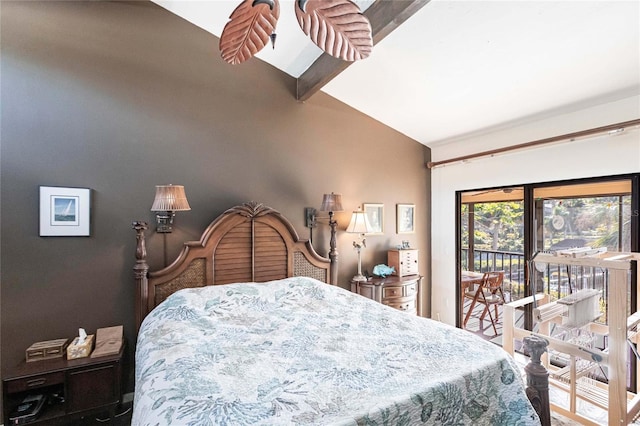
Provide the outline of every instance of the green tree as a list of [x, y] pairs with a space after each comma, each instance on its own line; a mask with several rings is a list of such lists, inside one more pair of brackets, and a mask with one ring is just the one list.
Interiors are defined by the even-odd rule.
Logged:
[[474, 243], [476, 248], [497, 251], [508, 251], [523, 252], [523, 202], [517, 202], [509, 201], [505, 202], [479, 203], [474, 204], [474, 213], [473, 211], [475, 234], [474, 232]]
[[[591, 197], [568, 199], [553, 199], [545, 200], [545, 212], [551, 212], [545, 216], [545, 239], [547, 247], [561, 240], [569, 238], [579, 238], [585, 240], [585, 245], [593, 247], [606, 247], [610, 250], [618, 250], [622, 247], [627, 247], [630, 235], [628, 225], [630, 221], [630, 196], [605, 196], [603, 197]], [[560, 228], [553, 228], [552, 219], [557, 216], [561, 216], [565, 225]], [[623, 241], [618, 241], [619, 226], [623, 226]]]

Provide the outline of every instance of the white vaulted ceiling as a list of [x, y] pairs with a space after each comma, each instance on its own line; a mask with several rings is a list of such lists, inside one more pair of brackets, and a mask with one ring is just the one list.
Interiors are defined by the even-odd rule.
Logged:
[[[640, 94], [640, 1], [462, 1], [432, 0], [374, 46], [371, 57], [352, 64], [324, 86], [322, 91], [429, 147], [457, 137], [551, 114], [571, 111]], [[263, 60], [298, 79], [322, 52], [304, 34], [296, 22], [293, 0], [280, 0], [281, 7], [275, 50], [269, 45], [250, 61]], [[219, 37], [230, 15], [241, 0], [155, 0], [163, 7]], [[372, 4], [373, 0], [355, 2], [364, 10]], [[219, 54], [216, 42], [211, 54]]]

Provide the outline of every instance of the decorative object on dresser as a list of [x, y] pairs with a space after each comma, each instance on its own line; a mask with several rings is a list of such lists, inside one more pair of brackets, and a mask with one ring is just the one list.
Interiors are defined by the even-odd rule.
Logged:
[[39, 220], [40, 226], [40, 236], [90, 236], [90, 218], [91, 190], [87, 188], [55, 187], [46, 186], [40, 186], [40, 207], [39, 205], [40, 216]]
[[110, 355], [118, 353], [124, 342], [123, 335], [123, 325], [100, 328], [96, 331], [96, 342], [95, 349], [91, 355], [92, 358]]
[[403, 240], [401, 244], [397, 246], [398, 249], [403, 250], [410, 249], [410, 242], [407, 240]]
[[177, 211], [187, 211], [191, 210], [190, 206], [187, 200], [184, 186], [180, 185], [156, 185], [155, 197], [150, 211], [156, 212], [156, 221], [157, 225], [156, 232], [161, 233], [171, 233], [176, 210]]
[[[70, 424], [84, 416], [109, 411], [111, 422], [115, 417], [115, 411], [121, 400], [122, 361], [123, 349], [116, 354], [95, 359], [88, 357], [70, 360], [60, 357], [39, 362], [22, 362], [13, 368], [6, 371], [2, 378], [3, 390], [3, 416], [5, 425], [10, 425], [26, 423], [49, 424]], [[39, 413], [25, 417], [23, 403], [42, 400], [46, 401]]]
[[38, 361], [55, 358], [60, 358], [64, 356], [65, 350], [69, 342], [65, 337], [64, 339], [58, 339], [38, 342], [34, 343], [27, 348], [25, 352], [25, 358], [26, 362]]
[[383, 304], [411, 314], [417, 315], [421, 314], [419, 305], [420, 285], [422, 277], [418, 275], [400, 277], [392, 276], [384, 278], [373, 278], [369, 280], [359, 281], [351, 280], [351, 291]]
[[381, 278], [384, 278], [390, 275], [393, 275], [395, 271], [395, 267], [390, 267], [384, 264], [379, 264], [374, 266], [373, 270], [373, 274]]
[[393, 249], [387, 251], [387, 264], [390, 266], [395, 268], [395, 275], [401, 277], [403, 276], [419, 274], [418, 253], [418, 249]]
[[382, 234], [384, 233], [384, 204], [378, 203], [363, 203], [363, 209], [366, 214], [368, 219], [371, 226], [370, 230], [367, 234], [371, 235]]
[[397, 204], [397, 234], [409, 234], [415, 232], [415, 204]]
[[367, 245], [364, 236], [371, 228], [366, 213], [360, 210], [353, 211], [351, 219], [346, 231], [346, 232], [360, 234], [357, 240], [353, 242], [353, 247], [357, 250], [358, 264], [357, 274], [351, 279], [355, 281], [365, 281], [366, 277], [362, 274], [361, 261], [361, 249]]

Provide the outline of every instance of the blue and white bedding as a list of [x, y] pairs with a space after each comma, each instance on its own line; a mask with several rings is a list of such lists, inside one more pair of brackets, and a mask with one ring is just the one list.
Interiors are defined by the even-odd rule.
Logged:
[[460, 329], [398, 311], [342, 289], [312, 279], [299, 277], [264, 283], [246, 283], [182, 290], [171, 296], [145, 318], [138, 337], [133, 425], [464, 425], [538, 425], [539, 421], [524, 392], [524, 385], [513, 360], [500, 348]]

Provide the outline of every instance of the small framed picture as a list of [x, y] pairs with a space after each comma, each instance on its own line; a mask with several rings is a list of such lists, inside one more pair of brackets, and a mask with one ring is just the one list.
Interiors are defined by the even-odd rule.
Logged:
[[367, 233], [370, 235], [375, 234], [384, 234], [384, 205], [379, 203], [363, 203], [363, 210], [366, 214], [369, 222], [372, 228], [371, 232]]
[[415, 233], [415, 204], [397, 204], [397, 233], [402, 234]]
[[53, 187], [46, 186], [40, 186], [40, 236], [90, 236], [90, 188]]

